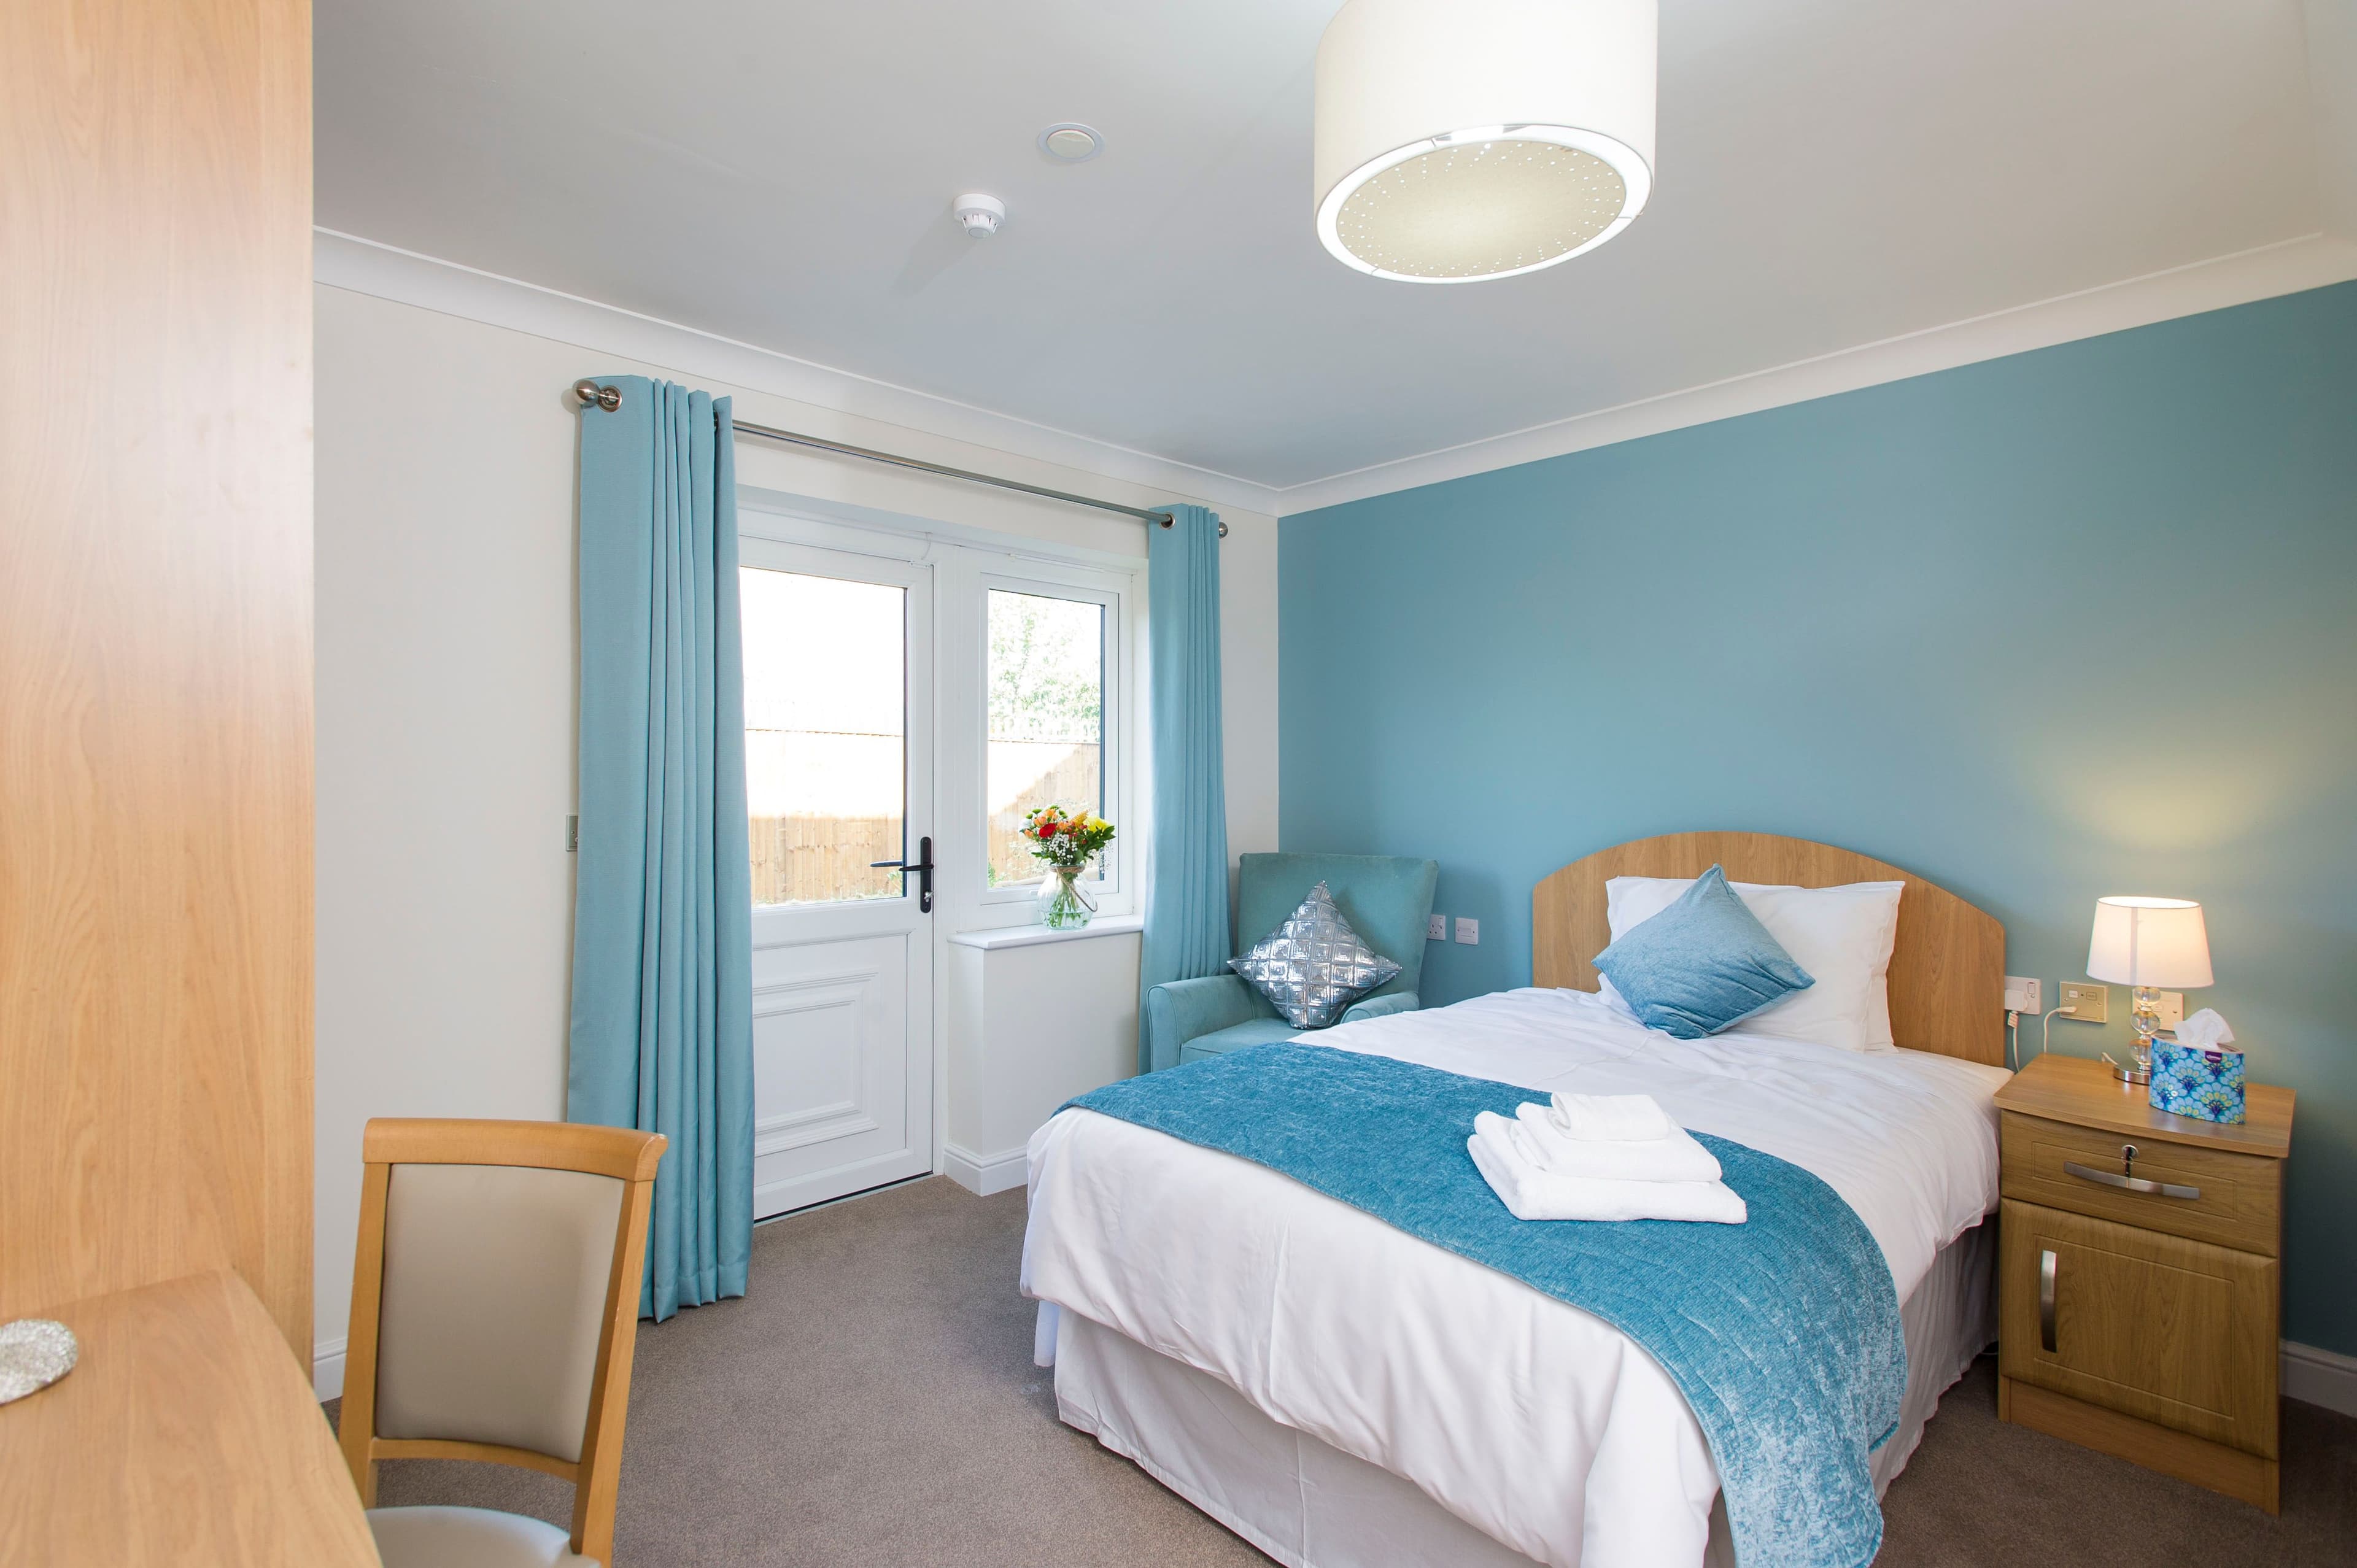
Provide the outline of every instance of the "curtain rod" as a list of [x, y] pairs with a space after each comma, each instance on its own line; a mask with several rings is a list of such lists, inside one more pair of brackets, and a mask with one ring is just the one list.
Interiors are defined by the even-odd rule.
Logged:
[[[1141, 509], [1039, 486], [936, 464], [794, 432], [737, 421], [732, 424], [736, 434], [802, 446], [1015, 491], [1129, 516], [1168, 528], [1175, 521], [1169, 511]], [[584, 378], [571, 388], [582, 409], [594, 405], [611, 413], [621, 405], [620, 388]], [[1222, 521], [1218, 525], [1219, 537], [1227, 537], [1228, 526]]]

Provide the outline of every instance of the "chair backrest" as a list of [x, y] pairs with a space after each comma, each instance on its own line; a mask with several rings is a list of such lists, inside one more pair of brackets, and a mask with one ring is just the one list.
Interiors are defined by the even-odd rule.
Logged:
[[1320, 880], [1325, 881], [1345, 919], [1370, 947], [1401, 965], [1401, 973], [1369, 993], [1370, 997], [1417, 991], [1437, 872], [1437, 862], [1403, 857], [1306, 854], [1248, 854], [1241, 856], [1235, 946], [1240, 953], [1277, 928]]
[[370, 1122], [339, 1440], [365, 1506], [374, 1502], [376, 1460], [412, 1457], [466, 1458], [523, 1466], [575, 1482], [572, 1552], [608, 1564], [653, 1178], [667, 1140], [636, 1130], [531, 1122], [380, 1119]]

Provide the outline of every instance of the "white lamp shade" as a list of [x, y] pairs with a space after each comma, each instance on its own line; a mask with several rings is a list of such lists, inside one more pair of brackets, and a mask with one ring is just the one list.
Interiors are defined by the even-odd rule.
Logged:
[[2102, 897], [2097, 905], [2086, 973], [2093, 979], [2135, 986], [2202, 988], [2214, 983], [2203, 916], [2200, 903], [2172, 898], [2121, 896]]
[[1358, 270], [1405, 281], [1448, 283], [1511, 275], [1561, 263], [1610, 240], [1643, 209], [1652, 188], [1658, 33], [1657, 0], [1349, 0], [1323, 34], [1316, 62], [1314, 177], [1318, 231], [1328, 251]]

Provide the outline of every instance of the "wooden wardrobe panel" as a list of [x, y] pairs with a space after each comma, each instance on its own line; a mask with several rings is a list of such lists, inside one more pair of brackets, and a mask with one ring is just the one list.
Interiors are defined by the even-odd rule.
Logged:
[[0, 1316], [229, 1265], [247, 1279], [298, 1354], [309, 1357], [312, 1076], [310, 38], [307, 0], [8, 0], [0, 14]]

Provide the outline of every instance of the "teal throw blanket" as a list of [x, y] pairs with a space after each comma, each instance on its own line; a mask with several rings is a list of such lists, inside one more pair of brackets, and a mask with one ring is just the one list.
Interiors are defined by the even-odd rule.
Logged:
[[1477, 1112], [1508, 1115], [1534, 1091], [1371, 1055], [1288, 1042], [1251, 1047], [1107, 1086], [1069, 1103], [1259, 1163], [1426, 1240], [1503, 1273], [1598, 1316], [1643, 1347], [1669, 1373], [1697, 1415], [1719, 1471], [1738, 1562], [1746, 1568], [1864, 1568], [1875, 1556], [1883, 1530], [1868, 1456], [1896, 1429], [1907, 1359], [1892, 1277], [1872, 1233], [1829, 1186], [1798, 1166], [1727, 1140], [1698, 1133], [1749, 1209], [1747, 1223], [1517, 1221], [1491, 1191], [1465, 1150]]

